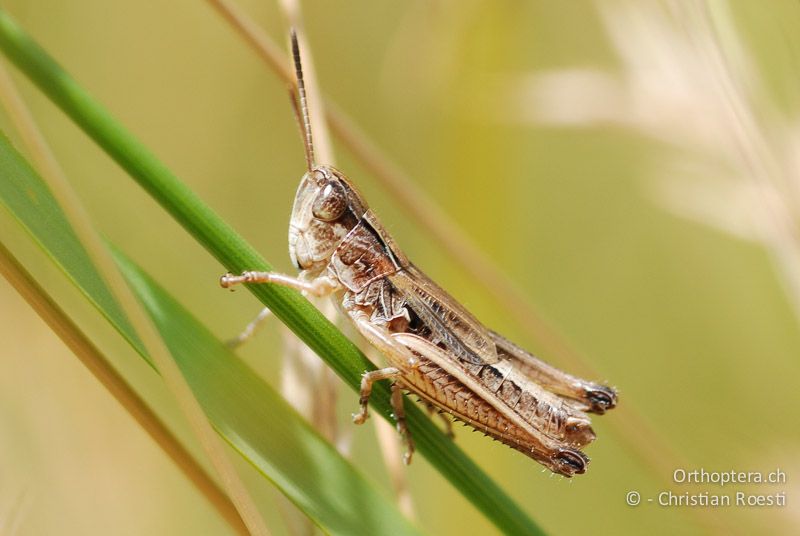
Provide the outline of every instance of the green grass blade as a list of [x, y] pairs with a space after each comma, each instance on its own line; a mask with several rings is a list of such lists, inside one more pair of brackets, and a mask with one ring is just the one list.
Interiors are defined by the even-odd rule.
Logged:
[[[223, 438], [328, 534], [378, 534], [389, 525], [396, 534], [418, 534], [390, 500], [345, 459], [284, 401], [280, 395], [260, 379], [184, 309], [120, 253], [115, 252], [115, 256], [132, 286], [152, 317], [178, 365], [214, 427]], [[100, 297], [109, 290], [102, 286], [86, 284], [97, 272], [70, 228], [61, 210], [40, 178], [4, 136], [0, 135], [0, 203], [12, 213], [39, 246], [99, 310], [104, 304]], [[115, 324], [112, 314], [105, 310], [104, 315], [121, 334], [123, 329], [131, 329], [125, 323]], [[131, 332], [124, 338], [145, 358], [141, 347], [134, 344], [135, 335]], [[119, 310], [114, 298], [107, 294], [111, 310]], [[54, 245], [51, 237], [60, 237], [61, 241]]]
[[[36, 43], [4, 11], [0, 10], [0, 46], [8, 57], [56, 104], [68, 115], [114, 159], [214, 256], [230, 271], [255, 270], [270, 270], [269, 264], [174, 175], [142, 144], [123, 128], [102, 106], [97, 103]], [[434, 426], [417, 406], [407, 406], [408, 420], [419, 450], [452, 484], [502, 531], [509, 534], [541, 534], [542, 530], [526, 513], [459, 448]], [[352, 389], [357, 390], [362, 372], [375, 368], [355, 346], [307, 301], [294, 291], [270, 285], [250, 286], [251, 292], [323, 359]], [[390, 419], [389, 391], [385, 385], [378, 384], [372, 396], [372, 406], [385, 418]]]

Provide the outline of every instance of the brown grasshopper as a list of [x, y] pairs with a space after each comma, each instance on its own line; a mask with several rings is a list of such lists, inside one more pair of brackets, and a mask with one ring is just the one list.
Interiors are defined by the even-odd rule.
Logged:
[[350, 318], [359, 332], [388, 359], [389, 367], [364, 373], [361, 384], [360, 411], [352, 417], [357, 425], [368, 418], [368, 401], [374, 381], [392, 379], [391, 399], [398, 430], [407, 443], [406, 464], [410, 459], [414, 446], [404, 418], [402, 389], [418, 395], [425, 403], [528, 455], [555, 473], [567, 476], [584, 473], [590, 459], [580, 450], [595, 438], [587, 413], [603, 413], [616, 405], [617, 395], [614, 389], [577, 378], [548, 365], [486, 327], [407, 259], [349, 179], [333, 167], [315, 164], [310, 123], [298, 44], [294, 31], [291, 39], [297, 86], [292, 99], [304, 136], [307, 170], [301, 181], [294, 201], [289, 232], [289, 250], [293, 264], [300, 270], [299, 278], [270, 272], [245, 272], [238, 276], [227, 274], [221, 277], [221, 285], [226, 288], [238, 283], [272, 283], [294, 288], [315, 296], [332, 296], [342, 312]]

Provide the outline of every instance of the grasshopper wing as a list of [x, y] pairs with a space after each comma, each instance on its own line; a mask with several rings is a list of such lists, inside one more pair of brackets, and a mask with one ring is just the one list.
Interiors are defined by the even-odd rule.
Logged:
[[445, 345], [451, 355], [468, 363], [480, 365], [497, 363], [498, 359], [496, 345], [491, 336], [491, 332], [476, 319], [454, 299], [417, 268], [412, 265], [387, 277], [389, 281], [403, 296], [408, 306], [431, 332], [431, 340]]
[[594, 413], [602, 414], [607, 410], [612, 409], [617, 404], [617, 394], [614, 389], [570, 375], [537, 358], [528, 352], [493, 331], [488, 332], [495, 343], [498, 353], [502, 359], [510, 359], [520, 372], [549, 391], [578, 403], [580, 409]]

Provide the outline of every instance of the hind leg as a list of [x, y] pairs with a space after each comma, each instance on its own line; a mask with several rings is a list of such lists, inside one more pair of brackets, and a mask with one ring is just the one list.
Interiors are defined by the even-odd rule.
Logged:
[[391, 403], [395, 417], [397, 430], [406, 445], [406, 451], [404, 455], [403, 460], [406, 465], [410, 464], [415, 448], [406, 420], [402, 390], [400, 383], [396, 381], [391, 384]]

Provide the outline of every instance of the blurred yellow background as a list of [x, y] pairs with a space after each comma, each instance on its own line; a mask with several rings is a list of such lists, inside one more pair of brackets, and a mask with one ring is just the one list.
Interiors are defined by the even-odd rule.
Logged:
[[[635, 412], [676, 457], [646, 463], [651, 435], [638, 436], [623, 410], [596, 419], [590, 472], [571, 481], [551, 477], [528, 458], [459, 427], [456, 440], [552, 534], [615, 534], [794, 533], [800, 520], [800, 429], [800, 329], [800, 121], [799, 117], [800, 5], [795, 2], [658, 3], [616, 0], [562, 2], [472, 1], [304, 2], [304, 21], [320, 86], [461, 228], [600, 377], [620, 389], [620, 404]], [[282, 272], [291, 272], [285, 237], [294, 191], [304, 170], [303, 150], [285, 87], [205, 2], [7, 0], [6, 8], [70, 73]], [[227, 528], [167, 459], [5, 282], [0, 287], [4, 371], [0, 378], [0, 527], [12, 534], [223, 534]], [[28, 103], [100, 230], [149, 271], [222, 338], [236, 334], [260, 307], [247, 292], [223, 293], [216, 282], [223, 269], [38, 91], [15, 73]], [[337, 164], [359, 187], [412, 260], [492, 327], [536, 352], [543, 344], [493, 296], [492, 282], [477, 280], [404, 211], [351, 154], [337, 146]], [[420, 457], [408, 470], [421, 527], [431, 534], [493, 534], [493, 527]], [[629, 490], [652, 498], [663, 490], [729, 492], [740, 490], [756, 493], [788, 492], [786, 508], [672, 508], [624, 503]], [[670, 482], [676, 469], [786, 471], [786, 485], [688, 486]], [[274, 323], [241, 352], [271, 383], [279, 384], [282, 339]], [[241, 0], [240, 4], [281, 44], [286, 44], [287, 23], [275, 2]], [[355, 459], [389, 490], [371, 429], [352, 429]], [[120, 359], [136, 360], [90, 312], [75, 307], [109, 350], [119, 346]], [[137, 364], [131, 370], [166, 409], [171, 403], [148, 368]], [[356, 404], [355, 394], [341, 391], [342, 427]], [[276, 535], [287, 532], [276, 512], [267, 515]], [[56, 275], [38, 274], [58, 288]], [[62, 298], [77, 302], [64, 286]]]

